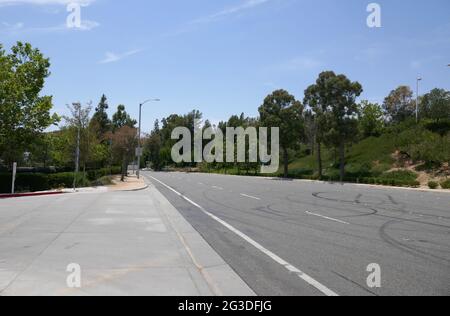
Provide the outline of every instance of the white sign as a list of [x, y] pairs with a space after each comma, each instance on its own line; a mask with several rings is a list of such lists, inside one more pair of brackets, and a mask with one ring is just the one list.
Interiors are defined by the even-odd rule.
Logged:
[[143, 149], [141, 148], [136, 148], [135, 155], [138, 157], [142, 157], [143, 153]]

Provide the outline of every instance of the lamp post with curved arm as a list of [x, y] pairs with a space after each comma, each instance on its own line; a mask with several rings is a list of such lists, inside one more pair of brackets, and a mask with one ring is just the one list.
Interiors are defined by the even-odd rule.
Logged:
[[158, 102], [161, 100], [159, 99], [149, 99], [139, 104], [139, 122], [138, 137], [138, 141], [137, 158], [137, 162], [138, 166], [137, 171], [137, 177], [139, 180], [140, 176], [140, 164], [142, 152], [141, 143], [141, 126], [142, 110], [142, 106], [150, 102]]

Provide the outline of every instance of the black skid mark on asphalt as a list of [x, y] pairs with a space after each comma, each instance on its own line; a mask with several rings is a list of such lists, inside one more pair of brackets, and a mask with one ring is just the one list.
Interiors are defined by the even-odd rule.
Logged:
[[376, 293], [371, 291], [364, 286], [349, 278], [337, 272], [332, 270], [331, 272], [338, 276], [346, 281], [347, 281], [355, 285], [361, 289], [374, 296], [380, 296]]
[[[312, 195], [317, 198], [320, 199], [335, 202], [342, 204], [349, 204], [362, 206], [368, 210], [370, 212], [364, 212], [360, 210], [357, 210], [345, 208], [346, 209], [333, 208], [334, 210], [347, 211], [345, 212], [358, 213], [355, 215], [335, 215], [336, 217], [341, 218], [349, 218], [362, 217], [375, 215], [379, 212], [377, 210], [370, 208], [365, 205], [361, 204], [360, 199], [362, 198], [362, 194], [359, 194], [353, 201], [334, 199], [324, 197], [320, 196], [327, 193], [322, 193], [318, 192], [320, 193], [313, 193]], [[291, 202], [295, 202], [294, 200], [290, 199]]]
[[[418, 216], [424, 218], [428, 218], [440, 220], [444, 219], [445, 220], [450, 220], [450, 217], [446, 216], [431, 215], [418, 212], [414, 212], [405, 210], [405, 206], [396, 201], [389, 195], [388, 195], [392, 204], [396, 205], [396, 208], [388, 207], [384, 207], [379, 205], [386, 204], [383, 199], [379, 204], [375, 203], [376, 209], [370, 206], [374, 203], [369, 203], [359, 204], [372, 211], [372, 213], [359, 215], [360, 216], [365, 216], [376, 215], [381, 210], [389, 212], [398, 213], [403, 214], [401, 215]], [[349, 204], [355, 204], [355, 201], [342, 200], [324, 197], [322, 195], [327, 193], [321, 192], [317, 193], [313, 193], [313, 196], [319, 199]], [[447, 226], [428, 223], [427, 222], [415, 221], [419, 223], [441, 226], [446, 228]], [[341, 218], [353, 217], [355, 216], [341, 216]], [[352, 211], [351, 209], [347, 211]], [[396, 218], [395, 216], [391, 218]]]
[[405, 243], [400, 242], [388, 234], [387, 231], [388, 227], [394, 224], [404, 223], [404, 220], [394, 220], [386, 222], [380, 229], [379, 232], [380, 237], [387, 243], [392, 246], [398, 249], [417, 257], [427, 260], [431, 261], [440, 265], [450, 266], [450, 260], [435, 255], [425, 251], [420, 250]]
[[388, 199], [390, 200], [392, 204], [396, 205], [400, 205], [399, 204], [391, 195], [387, 194]]
[[361, 198], [364, 196], [362, 194], [358, 194], [354, 201], [356, 204], [361, 204]]
[[[278, 220], [272, 216], [269, 216], [262, 214], [254, 209], [252, 210], [244, 210], [225, 204], [217, 201], [213, 199], [208, 196], [206, 191], [205, 190], [202, 194], [205, 199], [210, 202], [225, 208], [228, 209], [238, 212], [244, 213], [248, 215], [254, 216], [258, 216], [264, 218], [274, 221]], [[231, 218], [229, 218], [235, 220], [237, 219]], [[244, 224], [248, 224], [250, 223], [246, 223]]]

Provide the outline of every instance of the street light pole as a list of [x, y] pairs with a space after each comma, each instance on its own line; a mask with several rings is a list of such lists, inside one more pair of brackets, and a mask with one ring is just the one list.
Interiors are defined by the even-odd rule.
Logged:
[[76, 190], [77, 178], [79, 172], [79, 168], [80, 150], [80, 144], [81, 116], [81, 104], [78, 113], [78, 124], [76, 152], [75, 168], [75, 172], [73, 184], [73, 188], [74, 192]]
[[139, 104], [139, 122], [138, 137], [138, 141], [137, 158], [137, 165], [138, 163], [137, 170], [137, 178], [140, 179], [140, 164], [142, 152], [141, 143], [141, 128], [142, 110], [142, 106], [147, 103], [150, 102], [158, 102], [161, 100], [159, 99], [149, 99]]
[[416, 123], [420, 122], [419, 121], [419, 82], [423, 80], [422, 79], [419, 75], [419, 77], [417, 77], [416, 94]]

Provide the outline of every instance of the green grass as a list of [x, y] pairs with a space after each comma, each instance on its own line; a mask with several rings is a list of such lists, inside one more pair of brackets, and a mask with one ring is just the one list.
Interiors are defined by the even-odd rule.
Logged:
[[[378, 138], [372, 137], [366, 139], [348, 148], [346, 155], [346, 171], [349, 176], [357, 177], [366, 177], [371, 176], [378, 177], [391, 168], [394, 161], [392, 155], [396, 149], [393, 136], [387, 134]], [[311, 175], [317, 173], [317, 158], [310, 155], [296, 160], [289, 165], [290, 172], [293, 176], [300, 175]], [[334, 151], [323, 148], [322, 155], [324, 172], [323, 173], [325, 177], [336, 177], [339, 173], [339, 163]]]

